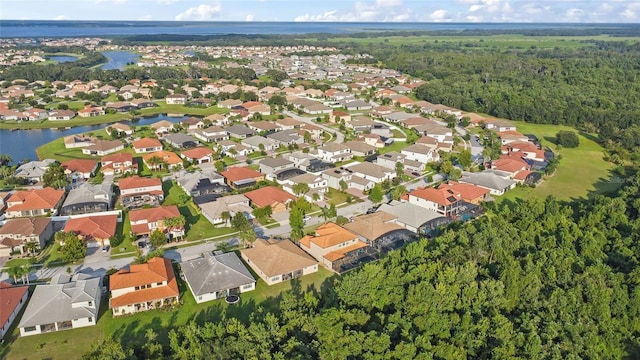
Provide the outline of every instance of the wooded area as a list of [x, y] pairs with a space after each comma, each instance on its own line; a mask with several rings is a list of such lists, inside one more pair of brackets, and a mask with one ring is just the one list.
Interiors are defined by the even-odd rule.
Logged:
[[342, 277], [319, 293], [297, 289], [283, 293], [275, 310], [252, 309], [248, 324], [214, 311], [202, 322], [170, 330], [168, 346], [163, 347], [153, 339], [132, 348], [107, 340], [94, 346], [84, 359], [121, 358], [157, 358], [162, 353], [169, 358], [188, 359], [258, 358], [265, 359], [372, 359], [376, 358], [425, 359], [496, 358], [581, 359], [636, 359], [640, 357], [640, 297], [638, 257], [640, 253], [640, 177], [636, 176], [614, 198], [599, 196], [587, 202], [564, 205], [551, 198], [506, 205], [479, 220], [458, 225], [432, 240], [422, 240]]

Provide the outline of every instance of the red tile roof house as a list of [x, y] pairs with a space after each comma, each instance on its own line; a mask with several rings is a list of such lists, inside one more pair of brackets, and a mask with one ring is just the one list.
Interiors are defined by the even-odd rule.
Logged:
[[68, 176], [76, 178], [81, 178], [86, 180], [95, 175], [98, 167], [98, 161], [89, 159], [74, 159], [62, 163], [61, 165], [64, 169], [64, 173]]
[[213, 157], [214, 153], [211, 149], [204, 147], [197, 147], [192, 149], [184, 151], [180, 156], [184, 159], [188, 160], [190, 162], [195, 164], [210, 163], [213, 161]]
[[46, 187], [42, 189], [33, 189], [25, 191], [18, 191], [11, 196], [7, 201], [7, 209], [5, 214], [7, 218], [43, 216], [48, 214], [55, 215], [59, 206], [62, 202], [65, 192], [64, 190], [57, 190], [52, 188]]
[[117, 217], [116, 213], [111, 215], [92, 216], [73, 218], [69, 219], [66, 223], [64, 229], [65, 232], [75, 232], [87, 245], [87, 247], [94, 247], [110, 245], [110, 238], [116, 235]]
[[339, 271], [342, 264], [358, 257], [363, 254], [368, 245], [359, 239], [357, 235], [345, 229], [334, 223], [326, 223], [317, 228], [313, 235], [307, 235], [299, 240], [299, 245], [303, 250], [311, 255], [327, 268], [335, 271]]
[[462, 203], [462, 195], [458, 192], [454, 191], [450, 188], [434, 189], [436, 188], [425, 188], [421, 189], [417, 189], [409, 193], [409, 203], [420, 206], [426, 209], [432, 210], [446, 217], [452, 217], [458, 214], [459, 207]]
[[220, 173], [225, 179], [226, 184], [234, 188], [241, 188], [255, 185], [256, 183], [265, 179], [264, 175], [259, 172], [248, 167], [231, 167], [226, 170]]
[[21, 218], [8, 220], [0, 229], [0, 256], [10, 256], [14, 251], [18, 251], [22, 254], [27, 252], [26, 244], [32, 242], [37, 244], [36, 250], [40, 250], [44, 248], [46, 243], [53, 234], [53, 227], [50, 218]]
[[243, 193], [251, 202], [251, 204], [258, 208], [263, 208], [267, 206], [271, 206], [272, 212], [275, 213], [285, 212], [289, 203], [296, 200], [296, 197], [275, 186], [268, 186], [266, 187]]
[[146, 264], [136, 264], [130, 265], [128, 269], [122, 269], [110, 276], [110, 289], [111, 293], [110, 306], [113, 312], [113, 316], [118, 316], [140, 312], [175, 304], [179, 301], [179, 291], [172, 264], [170, 260], [160, 257], [150, 259]]
[[166, 234], [168, 238], [180, 237], [184, 236], [184, 227], [176, 228], [167, 228], [164, 224], [164, 219], [178, 217], [180, 213], [176, 205], [171, 205], [169, 206], [162, 206], [154, 208], [133, 210], [129, 214], [129, 219], [131, 226], [131, 231], [137, 235], [150, 235], [153, 231], [157, 229]]
[[157, 205], [164, 199], [164, 195], [162, 187], [162, 183], [161, 179], [155, 178], [143, 178], [136, 176], [125, 178], [119, 180], [118, 185], [120, 189], [120, 193], [122, 204], [126, 207], [138, 207], [146, 204]]
[[451, 181], [447, 184], [441, 184], [437, 189], [451, 189], [452, 191], [460, 193], [461, 196], [464, 201], [473, 204], [478, 205], [488, 197], [490, 190], [472, 184], [464, 183], [460, 183]]
[[13, 287], [5, 282], [0, 282], [0, 339], [3, 339], [10, 327], [12, 323], [16, 318], [22, 308], [27, 301], [29, 295], [28, 290], [28, 286]]
[[136, 153], [149, 153], [163, 150], [160, 140], [149, 138], [141, 138], [133, 142], [133, 148]]

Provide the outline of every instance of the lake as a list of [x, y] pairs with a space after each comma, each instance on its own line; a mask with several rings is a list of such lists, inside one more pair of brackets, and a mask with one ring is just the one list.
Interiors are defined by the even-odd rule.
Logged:
[[133, 62], [137, 62], [138, 55], [130, 52], [124, 51], [105, 51], [101, 53], [108, 58], [108, 62], [100, 67], [103, 70], [109, 70], [114, 69], [123, 70], [125, 66], [129, 63]]
[[59, 63], [73, 62], [78, 60], [78, 57], [72, 56], [49, 56], [48, 59], [51, 60], [55, 61]]
[[[62, 130], [52, 129], [14, 130], [0, 129], [0, 154], [7, 154], [11, 156], [15, 163], [27, 158], [33, 160], [38, 159], [35, 150], [39, 147], [58, 138], [70, 135], [99, 130], [107, 127], [108, 124], [94, 125], [80, 126]], [[160, 114], [152, 117], [144, 117], [134, 122], [121, 121], [137, 126], [143, 126], [151, 124], [161, 120], [167, 120], [176, 123], [187, 117], [170, 117], [164, 114]], [[65, 123], [64, 121], [59, 121], [60, 126], [63, 127]]]

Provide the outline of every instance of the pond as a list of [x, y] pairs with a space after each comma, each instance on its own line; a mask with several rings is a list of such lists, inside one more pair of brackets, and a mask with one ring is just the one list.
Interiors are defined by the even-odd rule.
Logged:
[[107, 63], [101, 66], [101, 69], [105, 70], [109, 70], [114, 69], [123, 70], [125, 66], [129, 63], [133, 62], [136, 63], [139, 56], [137, 54], [125, 51], [105, 51], [101, 53], [108, 59]]
[[[37, 159], [36, 150], [37, 148], [58, 138], [71, 135], [94, 131], [107, 127], [108, 123], [99, 125], [90, 125], [73, 127], [68, 129], [46, 129], [16, 130], [0, 129], [0, 154], [6, 154], [11, 156], [15, 163], [27, 158], [33, 160]], [[150, 117], [144, 117], [129, 124], [137, 126], [143, 126], [151, 124], [161, 120], [167, 120], [176, 123], [186, 118], [184, 117], [170, 117], [165, 114], [161, 114]], [[64, 121], [60, 121], [60, 126], [64, 128]]]
[[74, 56], [49, 56], [48, 59], [59, 63], [74, 62], [78, 60], [78, 57]]

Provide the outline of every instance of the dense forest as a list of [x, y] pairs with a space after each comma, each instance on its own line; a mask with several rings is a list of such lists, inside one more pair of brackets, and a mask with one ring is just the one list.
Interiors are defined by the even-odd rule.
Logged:
[[640, 177], [634, 177], [614, 197], [596, 196], [590, 201], [562, 204], [553, 198], [506, 204], [476, 221], [456, 225], [434, 239], [419, 241], [338, 279], [319, 293], [307, 292], [297, 289], [284, 293], [274, 311], [252, 310], [248, 324], [215, 310], [202, 322], [170, 329], [168, 345], [157, 344], [156, 334], [147, 333], [147, 340], [124, 346], [110, 339], [96, 343], [84, 359], [170, 358], [175, 359], [234, 359], [245, 358], [268, 359], [462, 359], [639, 359], [640, 352], [640, 269], [638, 265], [640, 250]]

